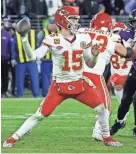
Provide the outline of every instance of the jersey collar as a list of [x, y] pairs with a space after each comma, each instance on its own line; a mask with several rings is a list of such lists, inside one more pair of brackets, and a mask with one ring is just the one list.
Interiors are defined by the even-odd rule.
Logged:
[[70, 40], [64, 37], [63, 38], [67, 41], [72, 44], [76, 39], [76, 36], [75, 33], [72, 40]]

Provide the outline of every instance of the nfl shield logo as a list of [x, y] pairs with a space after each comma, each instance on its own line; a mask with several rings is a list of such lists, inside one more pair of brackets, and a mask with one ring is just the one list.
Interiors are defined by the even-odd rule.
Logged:
[[85, 41], [83, 41], [80, 43], [80, 46], [82, 49], [86, 49], [87, 47], [87, 45]]
[[54, 44], [60, 44], [60, 39], [54, 39]]

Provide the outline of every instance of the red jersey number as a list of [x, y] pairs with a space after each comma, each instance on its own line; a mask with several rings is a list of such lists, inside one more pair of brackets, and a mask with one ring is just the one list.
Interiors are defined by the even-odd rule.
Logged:
[[116, 55], [112, 55], [111, 57], [111, 61], [113, 68], [118, 69], [124, 69], [128, 68], [127, 64], [127, 60], [125, 60], [122, 66], [120, 66], [119, 61], [121, 58], [124, 58], [122, 57], [118, 58], [120, 57]]
[[[107, 46], [108, 42], [108, 38], [106, 36], [102, 35], [98, 35], [96, 38], [96, 41], [100, 41], [100, 45], [99, 43], [100, 47], [99, 50], [101, 51], [99, 52], [104, 52]], [[90, 35], [92, 40], [95, 38], [96, 34], [94, 33], [89, 33], [89, 35]]]
[[[72, 63], [78, 62], [80, 64], [78, 65], [72, 65], [72, 70], [76, 71], [81, 70], [82, 66], [82, 56], [81, 56], [83, 52], [82, 50], [74, 50], [72, 53]], [[63, 54], [64, 57], [64, 66], [62, 67], [62, 71], [70, 71], [69, 60], [69, 53], [70, 52], [67, 51], [63, 52], [62, 56]]]

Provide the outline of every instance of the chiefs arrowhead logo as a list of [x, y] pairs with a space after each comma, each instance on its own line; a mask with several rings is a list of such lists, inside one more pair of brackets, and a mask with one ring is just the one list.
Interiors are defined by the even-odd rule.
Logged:
[[69, 89], [70, 91], [75, 89], [75, 87], [71, 85], [69, 85], [68, 87], [68, 91]]

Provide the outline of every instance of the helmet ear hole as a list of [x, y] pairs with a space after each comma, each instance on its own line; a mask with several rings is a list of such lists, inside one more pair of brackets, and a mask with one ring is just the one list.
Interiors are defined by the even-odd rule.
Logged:
[[71, 28], [71, 24], [68, 24], [67, 28], [70, 29]]

